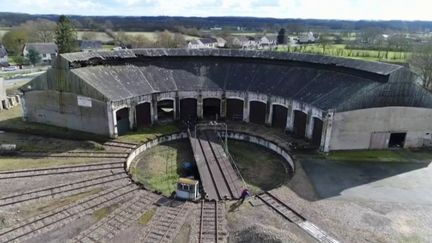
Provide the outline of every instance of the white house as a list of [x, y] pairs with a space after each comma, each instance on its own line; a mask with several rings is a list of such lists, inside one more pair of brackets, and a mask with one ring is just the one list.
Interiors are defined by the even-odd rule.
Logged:
[[217, 42], [217, 47], [220, 48], [224, 48], [226, 45], [227, 41], [224, 39], [220, 37], [218, 37], [216, 38]]
[[8, 55], [7, 51], [4, 46], [0, 44], [0, 67], [3, 66], [8, 66]]
[[219, 43], [217, 39], [215, 38], [211, 38], [204, 38], [193, 40], [188, 43], [188, 48], [191, 49], [200, 49], [213, 48], [217, 48], [219, 45]]
[[271, 48], [276, 46], [277, 44], [277, 37], [275, 36], [264, 36], [259, 39], [259, 46], [263, 48]]
[[316, 39], [313, 33], [313, 32], [307, 32], [309, 33], [302, 34], [299, 36], [298, 41], [300, 43], [313, 43], [317, 40]]
[[254, 37], [246, 36], [237, 36], [239, 37], [234, 37], [232, 42], [234, 47], [239, 47], [243, 49], [250, 49], [257, 48], [258, 44]]
[[25, 58], [28, 54], [30, 49], [36, 50], [35, 51], [39, 54], [41, 58], [41, 62], [44, 64], [51, 64], [52, 60], [57, 56], [58, 52], [58, 48], [56, 44], [54, 43], [26, 43], [23, 49], [23, 55]]

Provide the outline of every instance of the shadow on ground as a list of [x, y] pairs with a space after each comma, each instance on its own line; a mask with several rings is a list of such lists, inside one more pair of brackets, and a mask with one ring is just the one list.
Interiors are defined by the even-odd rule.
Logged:
[[[402, 193], [406, 196], [413, 194], [427, 192], [427, 188], [432, 187], [432, 182], [428, 182], [430, 177], [431, 171], [427, 169], [430, 163], [396, 162], [376, 162], [370, 161], [366, 162], [350, 161], [337, 161], [310, 159], [304, 159], [299, 162], [302, 166], [305, 173], [315, 189], [318, 199], [322, 199], [339, 196], [343, 194], [353, 197], [369, 197], [386, 198], [384, 197], [396, 198], [398, 193]], [[346, 192], [352, 189], [353, 193]]]

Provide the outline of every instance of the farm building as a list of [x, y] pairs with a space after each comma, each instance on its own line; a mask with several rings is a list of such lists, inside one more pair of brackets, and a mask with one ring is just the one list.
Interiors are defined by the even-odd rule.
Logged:
[[37, 77], [23, 88], [23, 108], [25, 120], [67, 127], [73, 129], [114, 137], [127, 131], [157, 123], [176, 120], [214, 119], [219, 118], [268, 125], [307, 139], [324, 151], [354, 149], [381, 149], [391, 147], [419, 147], [430, 145], [432, 138], [432, 95], [416, 83], [417, 76], [404, 67], [390, 64], [305, 54], [209, 49], [205, 50], [183, 49], [137, 49], [109, 52], [99, 52], [62, 54], [47, 72]]
[[31, 49], [32, 49], [38, 53], [40, 57], [43, 64], [51, 64], [57, 55], [58, 51], [58, 46], [54, 43], [27, 43], [24, 45], [23, 52], [23, 56], [26, 57]]

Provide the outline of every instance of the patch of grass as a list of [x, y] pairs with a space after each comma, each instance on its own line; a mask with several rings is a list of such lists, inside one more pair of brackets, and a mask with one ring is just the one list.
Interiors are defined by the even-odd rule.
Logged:
[[92, 215], [97, 221], [99, 221], [107, 216], [115, 210], [115, 209], [119, 207], [119, 204], [112, 204], [114, 205], [107, 206], [99, 209], [95, 211]]
[[326, 159], [333, 160], [360, 161], [371, 161], [394, 162], [420, 162], [432, 160], [432, 152], [422, 151], [398, 150], [349, 150], [345, 151], [333, 151], [326, 155], [325, 156]]
[[102, 188], [97, 188], [90, 190], [71, 195], [66, 197], [55, 199], [49, 199], [48, 201], [32, 203], [25, 206], [21, 208], [20, 213], [23, 216], [28, 218], [42, 214], [56, 209], [62, 207], [75, 203], [82, 199], [98, 193], [102, 191]]
[[54, 167], [60, 166], [73, 165], [86, 164], [94, 162], [100, 162], [102, 159], [94, 158], [28, 158], [14, 157], [0, 156], [0, 171], [18, 170], [25, 169], [32, 169]]
[[402, 235], [401, 237], [398, 241], [398, 242], [403, 243], [409, 242], [410, 243], [417, 243], [426, 242], [424, 238], [420, 237], [420, 236], [415, 234], [413, 235], [408, 235], [410, 236]]
[[190, 162], [194, 161], [192, 152], [189, 143], [186, 141], [178, 141], [166, 143], [155, 147], [148, 150], [140, 156], [131, 168], [131, 172], [135, 180], [140, 181], [144, 185], [151, 190], [158, 191], [166, 196], [170, 196], [172, 192], [176, 190], [176, 183], [179, 178], [184, 175], [184, 171], [182, 169], [182, 162]]
[[238, 167], [245, 181], [252, 192], [258, 193], [264, 190], [269, 190], [284, 184], [287, 180], [289, 175], [286, 167], [285, 167], [283, 158], [269, 150], [257, 145], [241, 141], [229, 140], [228, 144], [228, 148]]
[[137, 129], [139, 130], [135, 132], [129, 132], [129, 133], [125, 135], [119, 136], [117, 140], [125, 142], [133, 142], [142, 143], [152, 139], [158, 138], [156, 137], [160, 136], [170, 134], [177, 132], [180, 132], [180, 129], [178, 125], [173, 123], [168, 124], [156, 125], [149, 127]]
[[154, 215], [156, 211], [155, 207], [154, 209], [153, 207], [152, 209], [147, 211], [140, 217], [138, 221], [139, 223], [139, 224], [143, 225], [147, 225], [147, 223], [151, 220]]
[[18, 150], [25, 151], [36, 151], [55, 152], [59, 152], [75, 150], [77, 149], [82, 150], [95, 151], [104, 150], [104, 147], [100, 144], [96, 142], [90, 141], [86, 141], [66, 140], [62, 139], [50, 138], [40, 136], [28, 135], [30, 134], [10, 133], [9, 132], [1, 135], [0, 138], [0, 144], [16, 144]]

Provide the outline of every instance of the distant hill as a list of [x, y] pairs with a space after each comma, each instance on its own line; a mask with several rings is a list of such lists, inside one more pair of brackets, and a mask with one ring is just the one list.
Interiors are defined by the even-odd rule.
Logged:
[[[91, 29], [108, 27], [115, 30], [132, 31], [151, 31], [167, 29], [172, 29], [176, 26], [193, 27], [204, 29], [208, 29], [215, 26], [222, 27], [227, 27], [235, 29], [239, 26], [247, 31], [278, 30], [281, 27], [292, 27], [301, 26], [308, 29], [349, 30], [358, 30], [370, 27], [379, 27], [385, 29], [413, 32], [422, 31], [432, 31], [432, 21], [403, 21], [399, 20], [387, 21], [372, 21], [364, 20], [358, 21], [336, 20], [308, 19], [285, 19], [265, 18], [243, 17], [181, 17], [159, 16], [126, 17], [118, 16], [75, 16], [69, 16], [75, 20], [79, 28], [84, 28]], [[41, 18], [56, 21], [59, 15], [32, 15], [28, 14], [0, 12], [0, 26], [7, 27], [16, 26], [26, 21]]]

